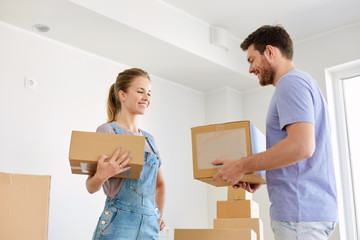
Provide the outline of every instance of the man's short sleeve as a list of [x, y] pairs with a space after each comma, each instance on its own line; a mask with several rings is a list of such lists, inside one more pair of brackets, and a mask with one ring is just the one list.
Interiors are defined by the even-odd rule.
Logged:
[[279, 81], [276, 87], [276, 104], [279, 116], [280, 128], [283, 129], [287, 125], [298, 122], [305, 122], [314, 123], [314, 107], [312, 94], [311, 89], [307, 82], [303, 79], [294, 75], [290, 75], [285, 77]]

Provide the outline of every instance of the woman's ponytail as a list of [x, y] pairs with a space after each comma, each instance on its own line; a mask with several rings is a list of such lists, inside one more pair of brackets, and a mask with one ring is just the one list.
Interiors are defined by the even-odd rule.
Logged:
[[[117, 98], [115, 94], [115, 83], [111, 85], [109, 92], [108, 98], [107, 107], [108, 123], [112, 122], [116, 120], [116, 116], [121, 107], [121, 104], [120, 101], [117, 105]], [[117, 106], [118, 105], [120, 106]]]

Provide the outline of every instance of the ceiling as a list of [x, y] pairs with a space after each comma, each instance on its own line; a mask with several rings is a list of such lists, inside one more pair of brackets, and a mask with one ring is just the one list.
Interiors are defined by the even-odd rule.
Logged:
[[295, 42], [303, 41], [316, 35], [349, 25], [360, 21], [360, 0], [309, 0], [293, 1], [283, 0], [262, 0], [252, 1], [226, 0], [222, 1], [216, 0], [165, 0], [163, 1], [175, 7], [212, 25], [219, 25], [225, 27], [232, 35], [241, 40], [260, 26], [265, 25], [281, 24], [287, 29]]
[[[308, 41], [320, 34], [340, 29], [346, 26], [360, 22], [360, 0], [304, 0], [300, 1], [276, 0], [241, 1], [235, 0], [104, 0], [51, 0], [0, 0], [0, 21], [28, 31], [32, 31], [32, 25], [40, 23], [48, 25], [51, 29], [48, 33], [35, 33], [132, 67], [140, 67], [152, 74], [185, 86], [204, 92], [213, 91], [220, 88], [228, 87], [241, 91], [252, 88], [258, 87], [258, 80], [249, 75], [245, 54], [240, 50], [239, 45], [245, 37], [260, 26], [266, 24], [281, 24], [286, 28], [292, 37], [295, 44]], [[210, 26], [220, 27], [227, 31], [226, 39], [228, 52], [210, 43]]]

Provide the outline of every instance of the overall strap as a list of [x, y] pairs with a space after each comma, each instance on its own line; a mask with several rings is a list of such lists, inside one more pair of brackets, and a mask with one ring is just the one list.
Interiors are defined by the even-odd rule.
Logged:
[[154, 154], [158, 157], [158, 153], [155, 148], [155, 146], [151, 137], [150, 138], [150, 134], [143, 130], [141, 130], [141, 131], [145, 137], [145, 138], [148, 143]]
[[121, 131], [121, 127], [120, 129], [114, 122], [111, 122], [110, 125], [111, 125], [113, 129], [116, 134], [123, 134], [122, 129]]

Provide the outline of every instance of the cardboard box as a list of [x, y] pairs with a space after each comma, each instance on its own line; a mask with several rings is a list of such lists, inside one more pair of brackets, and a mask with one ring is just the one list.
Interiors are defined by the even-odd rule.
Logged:
[[[219, 124], [215, 124], [191, 128], [192, 136], [193, 164], [194, 178], [209, 184], [216, 186], [228, 186], [228, 184], [219, 179], [215, 182], [211, 179], [218, 171], [221, 166], [216, 166], [210, 163], [213, 161], [220, 158], [237, 159], [261, 152], [266, 150], [264, 135], [249, 121], [242, 121]], [[247, 173], [240, 181], [252, 183], [266, 183], [264, 176], [259, 176], [258, 173]]]
[[130, 150], [132, 159], [128, 165], [131, 167], [129, 170], [114, 176], [114, 177], [125, 178], [139, 179], [142, 170], [144, 158], [145, 136], [138, 136], [115, 134], [99, 133], [75, 131], [72, 131], [71, 142], [70, 144], [69, 157], [71, 168], [73, 174], [80, 174], [93, 175], [95, 174], [98, 160], [101, 155], [107, 155], [111, 157], [118, 147], [122, 147], [122, 152]]
[[262, 240], [264, 239], [263, 234], [263, 224], [261, 219], [257, 218], [220, 218], [218, 219], [214, 219], [214, 227], [215, 229], [222, 228], [238, 228], [242, 229], [246, 228], [246, 229], [250, 228], [256, 232], [257, 236], [257, 240]]
[[27, 239], [46, 240], [48, 232], [49, 198], [50, 188], [50, 176], [25, 175], [19, 174], [0, 173], [0, 239], [12, 240]]
[[257, 238], [256, 233], [251, 229], [234, 229], [228, 228], [230, 229], [175, 229], [174, 232], [174, 240], [237, 240], [241, 239], [242, 240], [256, 240]]
[[230, 201], [217, 201], [217, 218], [259, 218], [259, 207], [257, 203], [251, 200], [232, 200]]
[[242, 188], [240, 188], [236, 189], [231, 186], [228, 187], [227, 199], [228, 201], [233, 200], [252, 200], [252, 193], [249, 192]]

